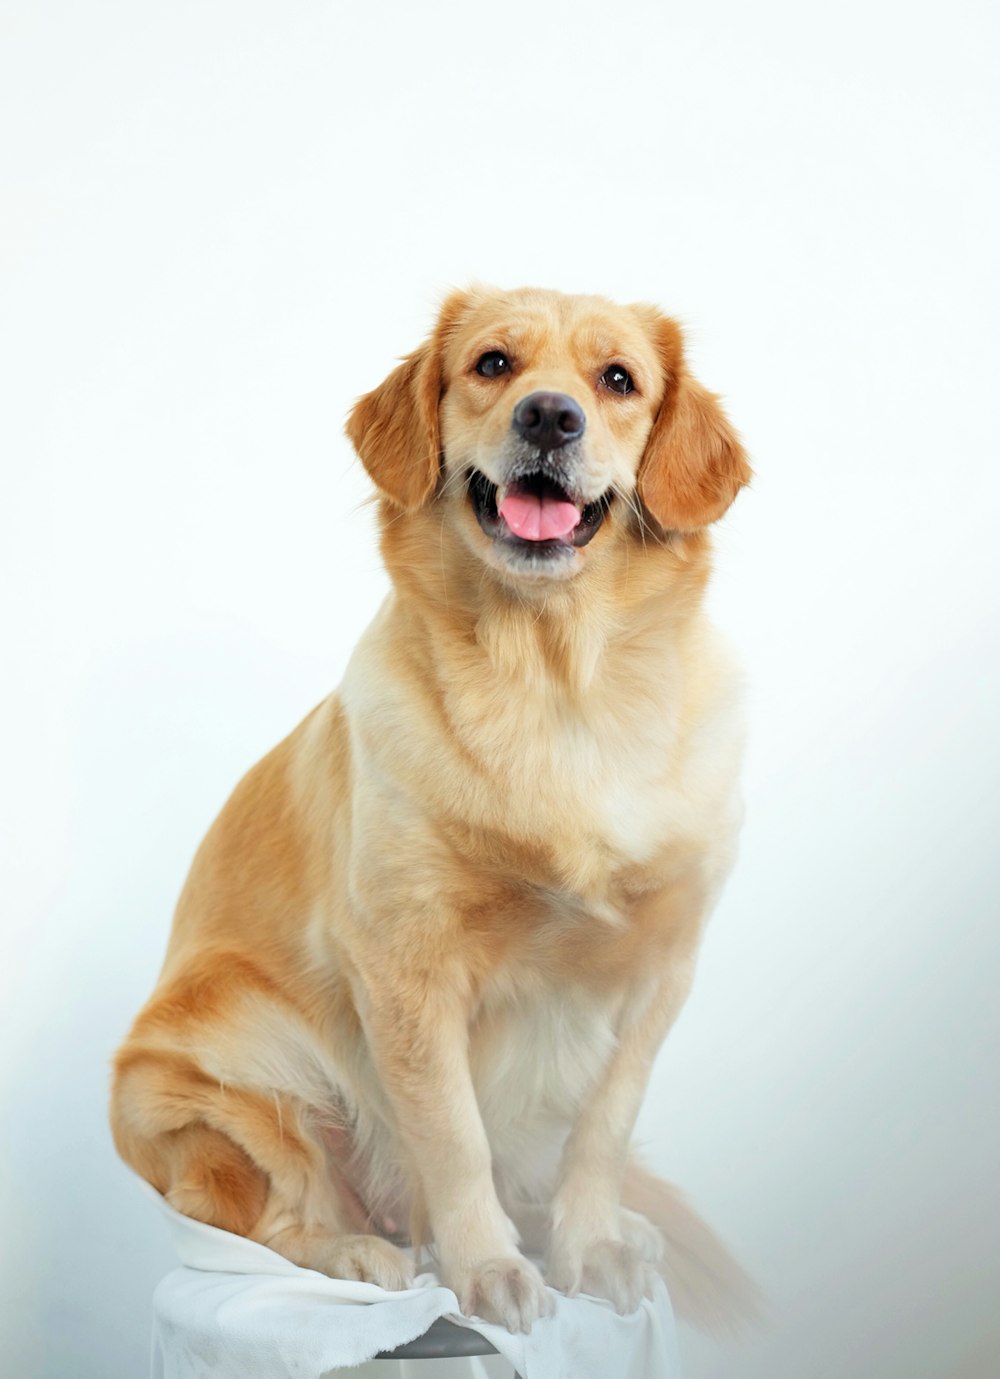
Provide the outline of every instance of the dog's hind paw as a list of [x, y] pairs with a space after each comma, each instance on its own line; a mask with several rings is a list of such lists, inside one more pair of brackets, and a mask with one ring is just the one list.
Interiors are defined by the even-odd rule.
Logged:
[[528, 1332], [536, 1319], [551, 1312], [552, 1304], [541, 1275], [534, 1265], [521, 1256], [503, 1256], [487, 1260], [467, 1270], [456, 1288], [463, 1314], [498, 1323], [512, 1332]]
[[398, 1291], [412, 1286], [414, 1274], [412, 1262], [406, 1254], [388, 1241], [373, 1235], [349, 1235], [333, 1238], [324, 1249], [316, 1265], [321, 1271], [334, 1278], [372, 1283], [388, 1291]]

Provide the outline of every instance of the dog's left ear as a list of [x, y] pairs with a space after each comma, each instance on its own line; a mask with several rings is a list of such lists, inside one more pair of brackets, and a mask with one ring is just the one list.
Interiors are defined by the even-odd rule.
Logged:
[[691, 376], [684, 360], [682, 334], [675, 322], [657, 312], [650, 321], [658, 346], [667, 389], [646, 444], [637, 479], [638, 494], [649, 511], [665, 530], [692, 532], [720, 519], [752, 474], [746, 455], [717, 398]]
[[429, 501], [437, 485], [441, 464], [438, 410], [443, 390], [442, 352], [446, 338], [460, 312], [464, 296], [456, 292], [444, 304], [436, 328], [427, 342], [403, 360], [381, 385], [358, 400], [346, 424], [346, 432], [370, 476], [383, 495], [405, 511], [415, 511]]

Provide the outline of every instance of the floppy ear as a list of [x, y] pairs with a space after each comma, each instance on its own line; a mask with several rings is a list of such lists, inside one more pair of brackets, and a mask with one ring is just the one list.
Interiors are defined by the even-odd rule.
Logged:
[[358, 400], [347, 422], [346, 432], [374, 483], [384, 495], [406, 511], [414, 511], [430, 499], [436, 485], [440, 463], [438, 408], [441, 389], [441, 373], [437, 355], [430, 341], [408, 356], [381, 385]]
[[637, 482], [639, 496], [652, 515], [667, 530], [691, 532], [718, 520], [753, 475], [742, 446], [716, 398], [690, 375], [684, 361], [681, 331], [674, 322], [657, 314], [656, 332], [667, 389], [648, 439], [640, 465]]
[[465, 294], [456, 291], [444, 302], [435, 330], [427, 342], [403, 360], [380, 386], [359, 399], [344, 428], [369, 474], [383, 495], [405, 511], [415, 511], [431, 499], [437, 484], [441, 462], [438, 410], [444, 387], [441, 351], [465, 304]]

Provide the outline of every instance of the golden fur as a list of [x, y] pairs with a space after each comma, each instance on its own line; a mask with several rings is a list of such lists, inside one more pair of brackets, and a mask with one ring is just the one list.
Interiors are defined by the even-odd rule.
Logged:
[[[398, 1289], [412, 1277], [409, 1260], [388, 1237], [410, 1232], [430, 1243], [464, 1310], [524, 1329], [547, 1307], [541, 1272], [518, 1251], [518, 1237], [545, 1252], [547, 1282], [634, 1308], [660, 1266], [680, 1304], [702, 1322], [722, 1315], [744, 1283], [736, 1264], [676, 1193], [629, 1159], [630, 1136], [655, 1054], [687, 995], [704, 922], [731, 863], [740, 815], [737, 780], [741, 730], [732, 674], [700, 611], [710, 563], [706, 526], [723, 514], [750, 471], [716, 399], [688, 374], [678, 327], [653, 308], [539, 291], [469, 291], [449, 297], [431, 338], [355, 406], [347, 431], [380, 492], [382, 548], [394, 589], [356, 649], [342, 686], [242, 780], [203, 843], [182, 894], [160, 981], [117, 1057], [111, 1117], [120, 1154], [182, 1212], [269, 1245], [300, 1264]], [[490, 538], [475, 519], [467, 479], [472, 469], [499, 483], [510, 455], [512, 407], [537, 389], [572, 397], [587, 420], [572, 463], [581, 503], [609, 494], [609, 509], [593, 540], [549, 565]], [[610, 363], [627, 368], [635, 389], [622, 396], [603, 382]], [[482, 377], [476, 361], [499, 350], [511, 365], [502, 377]]]

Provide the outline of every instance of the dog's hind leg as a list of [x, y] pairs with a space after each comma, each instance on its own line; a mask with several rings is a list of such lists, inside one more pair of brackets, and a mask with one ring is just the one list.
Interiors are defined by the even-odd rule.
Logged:
[[117, 1056], [111, 1120], [121, 1156], [182, 1213], [271, 1247], [292, 1261], [335, 1277], [370, 1281], [393, 1291], [410, 1285], [413, 1269], [407, 1256], [387, 1240], [374, 1234], [362, 1203], [331, 1156], [312, 1109], [296, 1098], [223, 1085], [209, 1076], [191, 1055], [132, 1044]]

